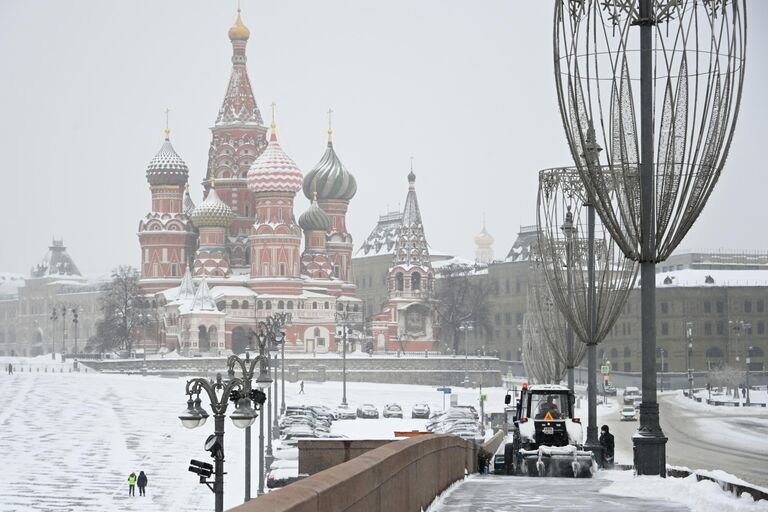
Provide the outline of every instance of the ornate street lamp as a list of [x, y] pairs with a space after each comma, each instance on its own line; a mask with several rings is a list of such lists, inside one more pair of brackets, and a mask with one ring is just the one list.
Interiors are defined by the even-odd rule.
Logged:
[[[215, 478], [212, 489], [215, 496], [215, 512], [223, 512], [224, 438], [224, 420], [229, 401], [236, 403], [236, 409], [231, 416], [234, 425], [239, 428], [245, 428], [252, 424], [265, 400], [264, 393], [257, 389], [245, 391], [243, 380], [236, 378], [223, 383], [221, 374], [217, 374], [216, 381], [202, 378], [190, 379], [186, 384], [187, 408], [178, 416], [183, 426], [190, 429], [200, 427], [206, 422], [208, 414], [201, 405], [199, 396], [203, 391], [208, 395], [215, 422], [213, 435], [209, 436], [205, 444], [206, 450], [210, 451], [215, 463]], [[192, 395], [196, 396], [193, 401]]]
[[52, 324], [51, 333], [52, 357], [53, 360], [55, 360], [55, 325], [58, 318], [57, 308], [54, 306], [51, 313], [50, 318]]
[[[634, 437], [634, 467], [638, 474], [666, 475], [665, 437], [659, 423], [656, 395], [655, 263], [666, 260], [684, 238], [703, 209], [723, 169], [733, 135], [740, 104], [744, 74], [746, 42], [746, 3], [742, 0], [556, 0], [554, 22], [554, 55], [556, 86], [561, 116], [571, 152], [592, 204], [623, 253], [641, 264], [642, 398], [639, 429]], [[592, 131], [605, 148], [604, 163], [581, 160]]]

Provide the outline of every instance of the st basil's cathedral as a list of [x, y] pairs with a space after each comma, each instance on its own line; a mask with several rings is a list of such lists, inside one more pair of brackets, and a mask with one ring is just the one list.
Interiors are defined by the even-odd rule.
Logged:
[[[399, 231], [390, 280], [391, 300], [364, 326], [362, 301], [356, 297], [352, 271], [353, 240], [346, 226], [347, 209], [358, 188], [354, 176], [344, 167], [334, 148], [330, 125], [326, 150], [315, 167], [305, 175], [280, 146], [273, 110], [270, 130], [265, 126], [247, 74], [246, 47], [250, 34], [238, 11], [236, 22], [228, 34], [233, 47], [232, 70], [225, 96], [212, 130], [203, 200], [195, 205], [188, 188], [189, 168], [172, 146], [168, 128], [161, 148], [147, 166], [146, 177], [150, 187], [152, 210], [139, 223], [138, 236], [141, 249], [140, 286], [146, 300], [159, 306], [158, 324], [166, 350], [177, 350], [183, 354], [223, 354], [230, 350], [240, 354], [249, 343], [248, 335], [258, 322], [277, 312], [292, 313], [286, 336], [286, 351], [320, 353], [337, 351], [336, 312], [346, 311], [346, 321], [363, 337], [372, 338], [371, 350], [395, 350], [412, 330], [412, 349], [431, 349], [437, 337], [434, 314], [429, 302], [434, 279], [415, 194], [413, 173], [408, 176], [409, 188], [406, 205], [407, 220]], [[295, 220], [294, 199], [300, 189], [312, 205]]]

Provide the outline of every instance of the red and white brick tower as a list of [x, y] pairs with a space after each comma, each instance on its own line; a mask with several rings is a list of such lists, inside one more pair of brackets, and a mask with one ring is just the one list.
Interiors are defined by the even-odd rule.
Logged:
[[230, 273], [230, 264], [229, 257], [226, 247], [226, 238], [227, 230], [235, 217], [230, 207], [219, 198], [214, 184], [215, 180], [211, 179], [210, 188], [206, 199], [191, 212], [190, 217], [192, 222], [199, 232], [199, 244], [193, 266], [193, 272], [195, 276], [227, 277]]
[[170, 142], [169, 137], [170, 130], [166, 128], [164, 142], [160, 150], [147, 166], [146, 177], [150, 185], [152, 200], [151, 211], [139, 222], [138, 235], [142, 252], [141, 271], [141, 287], [146, 292], [155, 292], [176, 285], [184, 273], [190, 256], [189, 252], [195, 243], [195, 234], [189, 219], [183, 212], [182, 194], [188, 179], [188, 167], [175, 151]]
[[257, 220], [253, 227], [250, 239], [251, 287], [259, 293], [288, 294], [302, 294], [302, 285], [300, 261], [301, 230], [295, 219], [293, 210], [295, 195], [302, 185], [303, 175], [292, 159], [285, 154], [277, 140], [276, 127], [273, 118], [271, 138], [266, 148], [253, 164], [248, 174], [248, 186], [255, 198], [255, 211]]
[[330, 217], [330, 225], [327, 232], [327, 251], [332, 263], [333, 276], [349, 283], [353, 282], [352, 273], [352, 256], [353, 242], [351, 234], [347, 231], [346, 222], [346, 215], [350, 201], [354, 196], [357, 190], [356, 181], [353, 175], [347, 171], [334, 150], [332, 138], [332, 129], [329, 124], [327, 149], [319, 162], [306, 176], [303, 183], [303, 192], [308, 199], [313, 200], [313, 190], [316, 186], [318, 206]]
[[315, 279], [329, 279], [333, 274], [333, 267], [326, 248], [326, 238], [330, 223], [330, 218], [318, 205], [315, 192], [313, 192], [313, 198], [311, 206], [299, 217], [299, 224], [305, 235], [305, 245], [301, 260], [302, 272]]
[[216, 178], [218, 197], [231, 208], [236, 217], [228, 228], [226, 244], [233, 268], [248, 269], [250, 262], [248, 239], [251, 227], [255, 220], [252, 195], [247, 186], [247, 174], [250, 166], [266, 147], [266, 128], [252, 90], [246, 67], [246, 45], [251, 32], [243, 25], [239, 8], [235, 24], [228, 32], [233, 47], [232, 70], [225, 97], [212, 130], [212, 137], [205, 186], [207, 191], [210, 187], [211, 178]]

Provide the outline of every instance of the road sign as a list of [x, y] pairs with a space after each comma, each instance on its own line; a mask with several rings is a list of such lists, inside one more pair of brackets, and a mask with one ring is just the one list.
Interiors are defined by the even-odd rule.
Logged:
[[601, 374], [606, 375], [610, 374], [610, 366], [608, 365], [601, 365]]
[[438, 387], [436, 390], [445, 394], [450, 394], [452, 391], [453, 390], [449, 387]]
[[488, 400], [488, 396], [487, 393], [481, 393], [480, 396], [480, 401], [483, 402], [487, 401]]

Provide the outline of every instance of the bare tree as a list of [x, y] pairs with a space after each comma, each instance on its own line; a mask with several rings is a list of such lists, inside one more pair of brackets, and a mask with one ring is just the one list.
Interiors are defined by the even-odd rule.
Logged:
[[437, 309], [443, 343], [452, 345], [454, 353], [458, 352], [461, 339], [460, 326], [468, 321], [472, 323], [478, 335], [482, 333], [488, 334], [491, 330], [490, 318], [491, 308], [489, 301], [489, 287], [484, 275], [477, 274], [481, 267], [474, 265], [459, 263], [451, 263], [436, 270], [438, 275], [436, 297], [438, 302]]
[[141, 311], [140, 289], [138, 285], [139, 273], [135, 268], [121, 265], [113, 271], [111, 284], [108, 292], [102, 299], [102, 310], [105, 318], [96, 325], [97, 335], [93, 343], [94, 347], [99, 347], [102, 351], [107, 350], [122, 349], [130, 353], [137, 338], [138, 328], [143, 325], [143, 317]]

